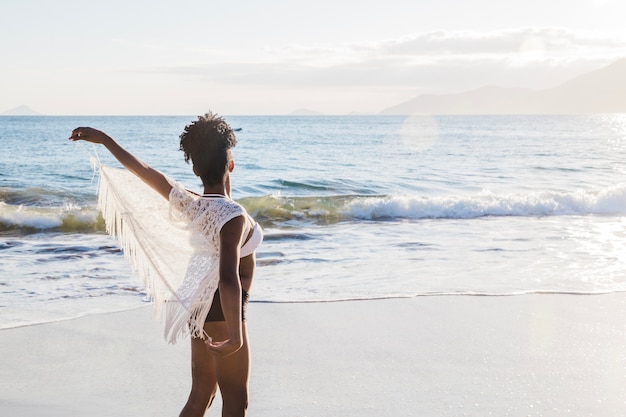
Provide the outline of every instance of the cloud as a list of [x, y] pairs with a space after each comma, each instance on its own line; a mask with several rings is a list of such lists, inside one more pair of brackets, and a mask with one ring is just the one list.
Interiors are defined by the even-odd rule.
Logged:
[[486, 55], [495, 55], [499, 56], [523, 53], [529, 44], [540, 46], [541, 51], [560, 54], [578, 54], [591, 50], [609, 52], [617, 49], [623, 52], [626, 47], [626, 40], [612, 37], [576, 31], [564, 28], [522, 28], [516, 29], [487, 32], [449, 32], [441, 31], [429, 32], [406, 37], [402, 39], [384, 42], [378, 48], [384, 50], [390, 54], [407, 56]]
[[371, 60], [392, 59], [417, 64], [435, 62], [452, 58], [470, 60], [482, 59], [505, 60], [513, 60], [521, 55], [533, 53], [537, 59], [563, 60], [568, 61], [582, 59], [590, 54], [594, 57], [600, 56], [610, 59], [626, 55], [626, 39], [595, 33], [578, 31], [557, 27], [523, 28], [487, 32], [465, 31], [434, 31], [415, 34], [395, 39], [366, 43], [356, 43], [340, 45], [306, 47], [292, 45], [281, 48], [268, 49], [268, 53], [279, 59], [302, 60], [319, 66]]
[[156, 68], [151, 71], [193, 77], [203, 82], [216, 84], [260, 86], [277, 88], [306, 87], [330, 88], [337, 87], [382, 87], [405, 88], [420, 92], [452, 92], [488, 84], [510, 87], [524, 87], [545, 88], [589, 70], [597, 68], [626, 55], [626, 40], [600, 34], [576, 31], [568, 28], [524, 28], [486, 32], [468, 32], [436, 31], [415, 34], [396, 39], [365, 43], [313, 46], [288, 45], [283, 47], [269, 47], [255, 60], [231, 60], [195, 65]]

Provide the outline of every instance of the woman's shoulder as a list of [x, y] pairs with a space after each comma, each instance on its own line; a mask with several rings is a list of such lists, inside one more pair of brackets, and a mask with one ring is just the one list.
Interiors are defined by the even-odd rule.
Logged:
[[[206, 212], [209, 213], [217, 218], [220, 225], [220, 227], [235, 217], [245, 216], [246, 212], [244, 208], [237, 202], [227, 197], [223, 197], [219, 198], [213, 198], [209, 200]], [[201, 201], [207, 200], [202, 196]]]
[[173, 179], [168, 177], [167, 179], [172, 188], [170, 191], [170, 198], [171, 198], [173, 194], [174, 196], [179, 197], [185, 197], [198, 196], [197, 194], [190, 191], [185, 188], [182, 184], [177, 181]]
[[241, 215], [245, 214], [246, 212], [242, 205], [228, 197], [224, 197], [220, 198], [217, 198], [213, 201], [226, 212], [235, 212]]

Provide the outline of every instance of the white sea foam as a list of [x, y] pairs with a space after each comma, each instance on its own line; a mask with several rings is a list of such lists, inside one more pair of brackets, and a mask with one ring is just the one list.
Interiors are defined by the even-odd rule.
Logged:
[[59, 214], [48, 210], [44, 211], [41, 209], [32, 208], [21, 206], [13, 206], [0, 202], [0, 222], [7, 225], [31, 227], [38, 229], [45, 229], [59, 227], [63, 224], [63, 221]]
[[466, 196], [401, 196], [379, 197], [361, 197], [348, 202], [342, 212], [349, 217], [372, 220], [376, 219], [393, 218], [421, 219], [428, 218], [467, 219], [488, 216], [547, 216], [601, 214], [626, 214], [626, 185], [622, 184], [598, 191], [548, 192], [525, 194], [496, 194], [485, 191], [478, 194]]
[[56, 207], [36, 207], [20, 205], [10, 205], [0, 201], [0, 227], [9, 228], [30, 228], [38, 230], [65, 228], [74, 230], [89, 227], [93, 227], [95, 225], [98, 213], [96, 209], [85, 209], [76, 206]]

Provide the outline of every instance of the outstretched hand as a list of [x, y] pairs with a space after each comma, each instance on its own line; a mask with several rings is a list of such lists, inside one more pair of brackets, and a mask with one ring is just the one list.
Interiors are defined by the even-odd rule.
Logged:
[[75, 141], [82, 140], [87, 141], [93, 143], [101, 144], [110, 138], [108, 135], [101, 131], [93, 128], [87, 127], [79, 127], [73, 130], [69, 140]]
[[204, 341], [208, 351], [216, 355], [221, 357], [225, 357], [235, 353], [242, 347], [242, 343], [234, 341], [230, 339], [218, 342], [213, 342], [211, 338], [207, 336], [207, 340]]

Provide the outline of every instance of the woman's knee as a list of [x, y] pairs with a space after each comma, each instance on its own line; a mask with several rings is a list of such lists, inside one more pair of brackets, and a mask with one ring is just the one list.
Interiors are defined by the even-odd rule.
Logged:
[[206, 402], [209, 406], [215, 398], [217, 392], [216, 388], [208, 386], [199, 386], [193, 385], [190, 394], [190, 398], [202, 402]]
[[217, 380], [214, 373], [203, 370], [197, 369], [192, 371], [192, 381], [191, 392], [189, 398], [195, 403], [203, 405], [206, 407], [210, 406], [217, 393]]
[[186, 404], [180, 414], [180, 417], [204, 416], [205, 412], [211, 405], [215, 397], [216, 391], [192, 387], [192, 389]]
[[223, 416], [234, 417], [241, 417], [245, 416], [248, 405], [248, 395], [247, 390], [246, 392], [236, 393], [231, 393], [225, 396], [222, 393], [223, 407]]

